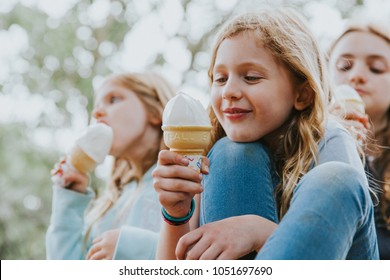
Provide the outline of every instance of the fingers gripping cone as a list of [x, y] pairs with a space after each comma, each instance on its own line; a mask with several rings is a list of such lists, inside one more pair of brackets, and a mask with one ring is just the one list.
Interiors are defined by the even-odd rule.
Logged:
[[210, 143], [211, 125], [210, 120], [206, 111], [203, 107], [200, 102], [196, 100], [184, 93], [179, 93], [167, 103], [163, 113], [163, 124], [162, 128], [164, 132], [164, 142], [170, 150], [178, 153], [188, 158], [190, 162], [189, 167], [190, 167], [200, 172], [202, 156]]

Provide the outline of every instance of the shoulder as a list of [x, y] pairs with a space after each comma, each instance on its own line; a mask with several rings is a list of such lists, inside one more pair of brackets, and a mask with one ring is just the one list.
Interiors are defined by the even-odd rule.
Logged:
[[332, 151], [337, 153], [341, 149], [356, 149], [356, 143], [354, 139], [344, 126], [336, 119], [330, 117], [325, 128], [325, 133], [318, 146], [319, 152], [320, 153]]
[[339, 142], [341, 140], [348, 142], [346, 143], [351, 143], [351, 145], [355, 145], [355, 142], [353, 138], [346, 128], [336, 119], [334, 118], [329, 118], [326, 125], [325, 129], [325, 133], [323, 138], [321, 141], [320, 145], [328, 142], [333, 139], [337, 138]]

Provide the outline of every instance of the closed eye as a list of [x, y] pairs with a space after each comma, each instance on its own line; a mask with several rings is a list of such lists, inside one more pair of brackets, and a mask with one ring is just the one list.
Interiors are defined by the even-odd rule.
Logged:
[[339, 59], [341, 60], [337, 61], [336, 66], [337, 70], [344, 72], [350, 70], [352, 68], [353, 64], [351, 60], [347, 59]]
[[261, 77], [257, 76], [245, 76], [245, 80], [250, 81], [257, 81], [261, 79]]
[[227, 81], [227, 77], [226, 77], [220, 76], [222, 77], [216, 77], [213, 81], [213, 83], [220, 84], [222, 84], [226, 82]]

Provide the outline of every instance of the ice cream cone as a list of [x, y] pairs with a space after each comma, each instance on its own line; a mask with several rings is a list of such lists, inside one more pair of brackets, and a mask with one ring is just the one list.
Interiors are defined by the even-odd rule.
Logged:
[[337, 100], [342, 104], [340, 104], [345, 112], [346, 113], [355, 112], [363, 114], [365, 114], [365, 104], [358, 93], [355, 89], [347, 85], [341, 85], [336, 88], [335, 92], [335, 96]]
[[358, 112], [362, 114], [365, 114], [365, 105], [364, 103], [359, 101], [360, 100], [352, 99], [345, 99], [344, 102], [344, 107], [347, 113], [348, 112]]
[[189, 154], [204, 155], [204, 151], [208, 146], [210, 142], [210, 135], [211, 127], [207, 126], [163, 126], [162, 128], [164, 132], [164, 142], [171, 150], [181, 154]]
[[96, 162], [89, 156], [77, 145], [75, 145], [72, 149], [70, 153], [69, 160], [70, 165], [74, 168], [81, 173], [85, 174], [92, 171], [95, 167], [96, 166]]
[[108, 126], [99, 122], [98, 124], [92, 125], [77, 139], [70, 153], [70, 162], [71, 166], [77, 170], [82, 173], [87, 173], [92, 171], [98, 164], [102, 163], [104, 159], [108, 154], [112, 144], [113, 138], [113, 133], [112, 129]]
[[189, 161], [189, 167], [195, 170], [200, 171], [202, 162], [202, 156], [205, 155], [205, 151], [209, 144], [211, 139], [210, 136], [211, 126], [163, 126], [162, 128], [164, 132], [164, 141], [167, 146], [170, 150], [180, 154], [186, 157]]

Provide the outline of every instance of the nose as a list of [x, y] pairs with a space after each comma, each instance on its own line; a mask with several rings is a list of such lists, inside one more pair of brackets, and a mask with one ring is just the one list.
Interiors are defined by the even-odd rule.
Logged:
[[92, 116], [97, 120], [98, 120], [104, 116], [106, 115], [106, 113], [104, 107], [101, 105], [96, 105], [92, 112]]
[[359, 85], [364, 84], [367, 82], [367, 74], [364, 66], [359, 63], [356, 63], [354, 67], [350, 70], [348, 79], [350, 80], [348, 81], [350, 85], [355, 86]]
[[240, 86], [239, 79], [232, 77], [230, 77], [226, 82], [223, 88], [222, 95], [224, 99], [229, 100], [237, 100], [241, 98], [242, 96], [242, 92], [240, 88]]

